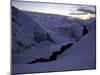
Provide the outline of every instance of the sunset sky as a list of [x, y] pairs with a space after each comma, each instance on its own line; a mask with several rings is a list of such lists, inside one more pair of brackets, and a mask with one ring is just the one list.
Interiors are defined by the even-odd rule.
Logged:
[[54, 14], [66, 16], [71, 16], [69, 17], [76, 18], [86, 20], [92, 18], [90, 17], [95, 17], [95, 6], [91, 6], [81, 5], [76, 5], [62, 4], [47, 3], [30, 2], [26, 2], [20, 1], [22, 2], [18, 1], [12, 1], [12, 5], [18, 8], [18, 9], [27, 11], [36, 12], [45, 13]]

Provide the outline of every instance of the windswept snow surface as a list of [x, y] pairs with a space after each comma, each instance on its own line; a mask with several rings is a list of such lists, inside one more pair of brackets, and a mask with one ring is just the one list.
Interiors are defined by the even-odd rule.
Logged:
[[84, 20], [72, 18], [65, 16], [56, 15], [50, 14], [45, 14], [41, 13], [24, 11], [20, 10], [13, 6], [12, 7], [12, 73], [23, 73], [38, 72], [57, 71], [69, 70], [84, 69], [95, 69], [96, 67], [96, 34], [95, 30], [96, 26], [96, 22], [95, 18], [87, 19], [89, 20]]

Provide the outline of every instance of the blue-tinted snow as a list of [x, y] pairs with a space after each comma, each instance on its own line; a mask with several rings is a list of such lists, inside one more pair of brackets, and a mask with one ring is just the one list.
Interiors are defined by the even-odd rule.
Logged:
[[[95, 27], [96, 23], [95, 18], [93, 18], [86, 20], [76, 19], [65, 16], [55, 15], [47, 14], [32, 12], [24, 11], [20, 10], [15, 7], [12, 7], [12, 61], [13, 67], [12, 65], [13, 71], [11, 72], [15, 73], [19, 73], [36, 72], [57, 71], [64, 70], [85, 69], [94, 69], [95, 67], [95, 44]], [[73, 44], [70, 48], [66, 49], [65, 49], [63, 53], [58, 55], [56, 60], [45, 62], [39, 62], [31, 64], [26, 64], [29, 63], [32, 61], [36, 61], [36, 60], [41, 58], [41, 57], [48, 60], [53, 53], [61, 50], [59, 49], [66, 45], [71, 44], [69, 43]], [[84, 32], [84, 36], [83, 34]]]

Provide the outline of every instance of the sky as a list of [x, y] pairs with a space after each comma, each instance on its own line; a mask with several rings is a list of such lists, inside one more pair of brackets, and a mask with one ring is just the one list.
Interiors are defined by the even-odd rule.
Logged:
[[54, 14], [66, 16], [71, 16], [69, 17], [76, 18], [86, 20], [92, 18], [90, 17], [95, 17], [95, 10], [96, 12], [95, 6], [80, 5], [76, 5], [66, 4], [60, 4], [50, 3], [46, 3], [32, 2], [17, 1], [12, 1], [12, 5], [16, 7], [21, 10], [35, 12], [45, 13]]

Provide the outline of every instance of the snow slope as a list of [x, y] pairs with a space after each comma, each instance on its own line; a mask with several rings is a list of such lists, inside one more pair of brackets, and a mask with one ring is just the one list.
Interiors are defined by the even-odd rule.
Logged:
[[[54, 71], [58, 71], [69, 70], [73, 70], [84, 69], [82, 70], [87, 69], [93, 69], [97, 68], [95, 66], [96, 64], [95, 53], [96, 55], [95, 50], [96, 49], [95, 42], [95, 38], [96, 40], [95, 34], [95, 30], [92, 31], [81, 39], [78, 43], [74, 45], [69, 49], [66, 51], [60, 56], [59, 57], [56, 61], [42, 63], [30, 64], [15, 64], [12, 69], [13, 71], [11, 72], [18, 73], [24, 73], [37, 72], [41, 72]], [[24, 66], [24, 70], [23, 68]]]
[[12, 72], [14, 73], [18, 73], [37, 72], [56, 71], [66, 70], [83, 69], [95, 69], [96, 62], [95, 53], [96, 48], [95, 47], [96, 38], [95, 25], [95, 18], [91, 18], [91, 19], [85, 21], [78, 19], [73, 19], [66, 16], [56, 15], [46, 14], [33, 12], [29, 12], [20, 10], [13, 6], [12, 7]]

